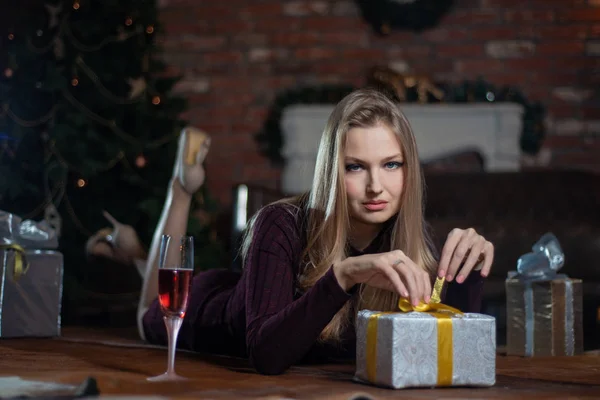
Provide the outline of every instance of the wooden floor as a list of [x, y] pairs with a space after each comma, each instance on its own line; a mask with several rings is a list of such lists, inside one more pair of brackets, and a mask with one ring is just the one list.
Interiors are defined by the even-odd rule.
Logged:
[[185, 382], [167, 383], [149, 383], [146, 378], [163, 372], [166, 366], [166, 349], [146, 345], [134, 338], [115, 331], [107, 332], [78, 328], [63, 330], [63, 337], [52, 339], [0, 339], [0, 398], [16, 395], [6, 383], [18, 377], [24, 380], [60, 383], [67, 385], [59, 388], [26, 386], [22, 394], [35, 395], [73, 395], [77, 386], [92, 376], [96, 381], [101, 395], [139, 395], [163, 398], [262, 399], [377, 399], [396, 398], [435, 399], [487, 398], [492, 399], [517, 399], [600, 398], [600, 352], [590, 352], [578, 357], [534, 358], [526, 359], [499, 355], [497, 359], [497, 384], [490, 388], [454, 388], [397, 390], [380, 388], [353, 382], [354, 365], [322, 365], [294, 367], [281, 376], [264, 376], [256, 374], [244, 360], [178, 352], [176, 363], [177, 372], [191, 379]]

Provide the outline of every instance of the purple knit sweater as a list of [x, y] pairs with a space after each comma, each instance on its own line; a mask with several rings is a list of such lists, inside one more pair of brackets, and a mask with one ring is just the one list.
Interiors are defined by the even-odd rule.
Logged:
[[[299, 293], [297, 283], [301, 255], [305, 242], [301, 214], [286, 205], [270, 205], [263, 210], [257, 221], [252, 243], [242, 274], [226, 270], [211, 270], [199, 273], [194, 277], [188, 309], [179, 336], [178, 347], [197, 351], [247, 357], [258, 372], [265, 374], [280, 374], [295, 363], [328, 361], [355, 357], [355, 330], [353, 326], [345, 330], [339, 343], [334, 344], [317, 342], [319, 334], [333, 317], [354, 294], [355, 290], [348, 294], [339, 285], [331, 269], [312, 287], [304, 293]], [[478, 312], [480, 308], [483, 279], [478, 272], [472, 272], [463, 284], [449, 283], [443, 302], [467, 312]], [[166, 344], [167, 337], [158, 300], [154, 300], [143, 319], [143, 324], [147, 340], [153, 343]], [[386, 236], [383, 231], [363, 252], [351, 249], [351, 256], [379, 252]]]

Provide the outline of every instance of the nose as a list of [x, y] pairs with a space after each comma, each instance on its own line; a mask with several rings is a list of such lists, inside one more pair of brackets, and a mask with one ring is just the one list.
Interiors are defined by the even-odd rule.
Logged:
[[382, 185], [377, 171], [371, 171], [368, 175], [368, 181], [366, 186], [367, 192], [375, 194], [380, 194], [383, 190]]

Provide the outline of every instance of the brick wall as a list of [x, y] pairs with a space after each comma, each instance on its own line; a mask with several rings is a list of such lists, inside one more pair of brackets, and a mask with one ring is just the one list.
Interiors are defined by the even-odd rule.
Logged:
[[240, 0], [225, 2], [200, 2], [193, 0], [161, 0], [161, 18], [165, 32], [161, 38], [166, 60], [175, 71], [186, 76], [176, 89], [190, 99], [190, 109], [186, 116], [192, 123], [207, 130], [214, 138], [207, 164], [210, 190], [226, 205], [230, 200], [230, 188], [236, 182], [251, 182], [277, 188], [280, 171], [259, 154], [253, 136], [261, 127], [270, 104], [278, 91], [301, 84], [342, 83], [363, 85], [366, 69], [376, 64], [386, 64], [432, 76], [436, 80], [457, 81], [476, 78], [479, 74], [494, 85], [508, 84], [520, 87], [529, 100], [542, 100], [549, 110], [548, 124], [550, 132], [543, 149], [536, 157], [526, 157], [522, 164], [535, 167], [600, 169], [600, 0], [455, 0], [456, 6], [435, 29], [420, 34], [396, 32], [386, 37], [377, 37], [362, 20], [353, 0], [288, 1], [268, 0]]

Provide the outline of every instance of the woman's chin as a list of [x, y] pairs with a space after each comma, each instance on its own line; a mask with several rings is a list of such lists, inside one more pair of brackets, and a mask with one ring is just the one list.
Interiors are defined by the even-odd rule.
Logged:
[[359, 218], [353, 218], [364, 224], [380, 225], [384, 223], [390, 219], [393, 215], [392, 213], [383, 211], [375, 212], [362, 213], [357, 216]]

